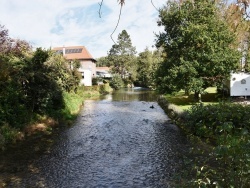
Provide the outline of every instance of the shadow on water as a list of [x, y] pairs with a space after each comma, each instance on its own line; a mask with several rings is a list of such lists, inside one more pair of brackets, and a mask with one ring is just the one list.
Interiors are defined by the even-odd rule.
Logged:
[[[100, 100], [89, 100], [85, 101], [84, 106], [76, 121], [72, 127], [67, 128], [55, 131], [53, 135], [45, 137], [41, 139], [28, 142], [17, 148], [12, 148], [7, 152], [0, 156], [0, 187], [58, 187], [62, 188], [75, 187], [171, 187], [172, 176], [177, 171], [177, 167], [180, 162], [179, 156], [181, 152], [186, 146], [186, 140], [176, 126], [168, 123], [169, 119], [159, 105], [155, 102], [156, 96], [153, 91], [148, 90], [141, 88], [133, 88], [116, 91]], [[154, 109], [149, 107], [154, 105]]]

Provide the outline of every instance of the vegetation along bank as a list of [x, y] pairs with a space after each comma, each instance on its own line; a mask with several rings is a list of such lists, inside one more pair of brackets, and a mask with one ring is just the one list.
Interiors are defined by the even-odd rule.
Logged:
[[17, 39], [13, 39], [9, 37], [8, 32], [3, 26], [0, 26], [1, 41], [0, 52], [0, 139], [0, 149], [4, 149], [5, 146], [19, 141], [34, 133], [50, 131], [53, 126], [60, 124], [67, 124], [75, 118], [84, 100], [84, 99], [106, 92], [107, 84], [101, 86], [85, 87], [79, 84], [81, 76], [77, 69], [80, 63], [76, 61], [71, 62], [71, 68], [69, 68], [69, 63], [62, 55], [54, 53], [50, 50], [39, 48], [33, 51], [31, 46], [25, 41]]
[[[139, 86], [152, 88], [164, 96], [158, 100], [174, 123], [180, 126], [183, 130], [195, 144], [189, 156], [186, 156], [186, 163], [179, 178], [180, 187], [249, 187], [250, 167], [249, 115], [250, 107], [246, 105], [234, 104], [228, 99], [222, 98], [218, 101], [216, 97], [208, 104], [204, 103], [208, 87], [216, 87], [219, 95], [226, 96], [229, 90], [227, 83], [230, 79], [230, 72], [242, 72], [249, 73], [249, 49], [250, 29], [247, 8], [250, 1], [236, 1], [229, 5], [226, 1], [187, 0], [185, 1], [168, 1], [163, 8], [159, 10], [159, 16], [158, 25], [162, 27], [162, 32], [156, 35], [156, 50], [152, 52], [147, 48], [138, 55], [126, 30], [122, 31], [118, 36], [117, 43], [113, 44], [106, 57], [102, 57], [98, 61], [99, 65], [109, 67], [113, 76], [109, 83], [114, 89], [135, 84]], [[27, 42], [10, 38], [6, 29], [0, 25], [0, 126], [0, 138], [1, 148], [6, 144], [25, 137], [21, 131], [26, 130], [27, 125], [39, 124], [38, 129], [43, 128], [44, 124], [56, 124], [63, 118], [70, 120], [76, 114], [87, 88], [79, 86], [80, 75], [77, 69], [79, 65], [78, 61], [73, 61], [71, 70], [67, 61], [59, 54], [40, 48], [33, 51]], [[178, 99], [179, 103], [183, 98], [188, 98], [192, 94], [194, 100], [199, 102], [195, 104], [189, 101], [189, 107], [183, 110], [184, 104], [182, 109], [172, 103], [169, 95], [173, 96], [183, 90], [185, 97]], [[242, 82], [247, 86], [249, 83]]]
[[[188, 155], [183, 157], [185, 164], [182, 171], [179, 174], [177, 178], [177, 185], [181, 187], [208, 187], [212, 186], [217, 187], [249, 187], [250, 185], [249, 177], [250, 163], [249, 157], [250, 151], [250, 138], [249, 134], [250, 128], [250, 113], [249, 115], [250, 105], [246, 105], [232, 102], [233, 101], [223, 101], [208, 93], [210, 102], [198, 103], [190, 106], [189, 100], [183, 100], [181, 106], [170, 102], [174, 97], [164, 96], [159, 97], [158, 102], [174, 123], [178, 125], [188, 137], [193, 146]], [[186, 96], [182, 94], [186, 99], [194, 95]], [[183, 106], [187, 105], [187, 108], [183, 110]]]

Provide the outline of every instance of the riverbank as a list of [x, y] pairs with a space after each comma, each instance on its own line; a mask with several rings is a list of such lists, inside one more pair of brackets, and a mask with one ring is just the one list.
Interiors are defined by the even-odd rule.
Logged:
[[193, 146], [188, 155], [183, 157], [187, 163], [183, 166], [183, 170], [179, 172], [177, 183], [177, 187], [208, 187], [212, 186], [219, 187], [250, 187], [250, 160], [249, 162], [250, 147], [249, 143], [250, 137], [249, 133], [250, 129], [249, 115], [250, 109], [249, 105], [227, 102], [222, 102], [215, 104], [204, 105], [202, 103], [194, 105], [187, 110], [183, 110], [176, 105], [171, 103], [162, 95], [158, 100], [159, 105], [161, 106], [174, 123], [180, 127], [189, 139]]
[[31, 140], [37, 137], [41, 137], [41, 135], [48, 135], [52, 133], [55, 128], [67, 126], [71, 125], [74, 121], [78, 114], [85, 100], [87, 99], [99, 97], [101, 95], [111, 91], [111, 89], [108, 84], [103, 85], [88, 87], [83, 87], [79, 88], [77, 92], [69, 92], [71, 93], [64, 92], [63, 95], [64, 104], [64, 108], [57, 111], [51, 112], [52, 116], [35, 114], [34, 118], [31, 121], [21, 128], [14, 128], [6, 124], [6, 125], [1, 126], [0, 131], [0, 150], [4, 150], [9, 147], [13, 147], [11, 146], [28, 139]]
[[[176, 126], [168, 122], [169, 119], [155, 100], [151, 100], [151, 91], [146, 101], [146, 91], [141, 91], [129, 89], [125, 89], [123, 93], [117, 91], [113, 93], [121, 94], [119, 98], [116, 94], [109, 95], [102, 100], [89, 100], [85, 101], [84, 105], [73, 126], [62, 128], [55, 128], [52, 134], [43, 136], [35, 140], [26, 141], [18, 148], [11, 148], [0, 157], [0, 186], [7, 187], [77, 187], [81, 186], [100, 187], [171, 187], [174, 174], [179, 171], [179, 165], [183, 162], [179, 159], [183, 154], [183, 150], [187, 150], [188, 144], [184, 136]], [[136, 97], [129, 97], [134, 94]]]

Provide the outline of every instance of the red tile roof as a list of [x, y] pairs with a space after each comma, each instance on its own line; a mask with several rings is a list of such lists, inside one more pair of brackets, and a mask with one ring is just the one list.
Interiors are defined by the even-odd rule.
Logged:
[[89, 52], [84, 46], [70, 46], [66, 47], [54, 47], [52, 50], [63, 54], [63, 48], [65, 48], [65, 55], [64, 55], [66, 59], [75, 59], [82, 60], [80, 59], [90, 60], [88, 59], [95, 61], [96, 61]]
[[107, 72], [111, 69], [108, 67], [96, 67], [96, 71], [107, 71]]

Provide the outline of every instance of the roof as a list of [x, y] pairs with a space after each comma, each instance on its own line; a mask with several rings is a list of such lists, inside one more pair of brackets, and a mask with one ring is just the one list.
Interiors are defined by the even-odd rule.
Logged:
[[89, 52], [85, 46], [70, 46], [66, 47], [54, 47], [52, 50], [57, 52], [55, 53], [59, 53], [63, 54], [63, 49], [65, 48], [65, 58], [70, 60], [71, 59], [76, 59], [80, 60], [82, 59], [87, 60], [91, 60], [96, 61]]
[[96, 71], [107, 71], [107, 72], [111, 69], [108, 67], [96, 67]]

